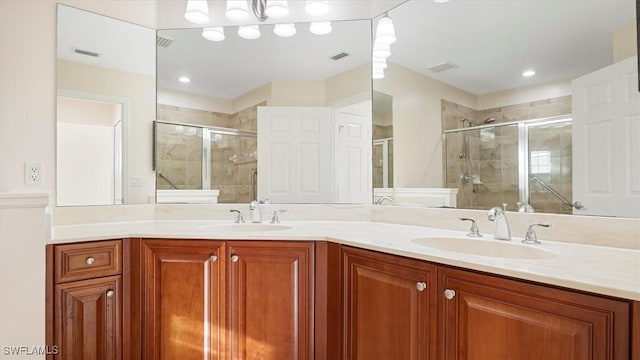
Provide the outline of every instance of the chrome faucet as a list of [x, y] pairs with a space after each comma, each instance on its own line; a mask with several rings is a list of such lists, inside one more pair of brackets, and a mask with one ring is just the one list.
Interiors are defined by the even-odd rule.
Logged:
[[539, 226], [547, 228], [551, 228], [551, 224], [547, 223], [538, 223], [534, 224], [531, 224], [529, 227], [525, 237], [522, 241], [522, 243], [529, 244], [540, 244], [540, 241], [537, 240], [537, 236], [535, 232], [534, 227]]
[[263, 200], [254, 200], [249, 204], [249, 208], [251, 212], [251, 216], [253, 224], [254, 223], [261, 223], [262, 221], [262, 205], [266, 205], [270, 204], [270, 203], [269, 199], [265, 199]]
[[511, 240], [509, 225], [507, 220], [505, 211], [500, 207], [495, 207], [490, 209], [488, 213], [488, 220], [496, 222], [496, 226], [494, 235], [494, 239], [505, 240]]
[[253, 200], [250, 204], [249, 207], [251, 214], [252, 222], [255, 223], [261, 223], [262, 221], [259, 203], [257, 200]]
[[240, 210], [230, 210], [231, 213], [237, 213], [237, 217], [236, 218], [235, 223], [245, 223], [245, 221]]
[[378, 198], [375, 203], [376, 205], [380, 205], [386, 200], [387, 200], [392, 203], [393, 201], [392, 197], [390, 196], [383, 196], [379, 198]]
[[467, 236], [472, 237], [482, 237], [482, 235], [479, 231], [479, 229], [475, 220], [470, 218], [462, 218], [462, 217], [458, 219], [462, 221], [471, 221], [472, 223], [470, 230], [470, 231], [467, 235]]

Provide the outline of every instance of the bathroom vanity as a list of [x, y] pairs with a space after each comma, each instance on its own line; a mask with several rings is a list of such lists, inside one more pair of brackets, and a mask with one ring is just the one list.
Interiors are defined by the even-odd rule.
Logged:
[[[60, 346], [59, 359], [99, 354], [108, 359], [256, 359], [497, 359], [634, 359], [631, 341], [639, 336], [638, 274], [628, 274], [614, 280], [637, 261], [637, 250], [543, 242], [538, 251], [548, 251], [553, 257], [533, 259], [514, 259], [472, 255], [425, 247], [413, 240], [427, 236], [466, 241], [462, 232], [422, 227], [366, 222], [315, 221], [288, 223], [271, 231], [267, 223], [252, 231], [250, 224], [231, 227], [226, 222], [152, 221], [144, 222], [60, 227], [47, 247], [47, 320], [47, 343]], [[609, 270], [610, 280], [593, 278], [583, 261], [595, 255], [619, 259]], [[109, 235], [129, 235], [115, 239]]]

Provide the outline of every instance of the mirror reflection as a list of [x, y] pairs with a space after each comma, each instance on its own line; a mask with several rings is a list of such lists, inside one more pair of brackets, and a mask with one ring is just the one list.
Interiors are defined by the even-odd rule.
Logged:
[[57, 206], [101, 205], [146, 203], [153, 199], [154, 189], [154, 179], [151, 161], [151, 125], [154, 119], [155, 67], [155, 30], [58, 4], [57, 53], [56, 73], [57, 81], [57, 144], [56, 159], [57, 167]]
[[374, 151], [374, 199], [391, 196], [395, 205], [418, 205], [480, 209], [503, 206], [510, 210], [634, 217], [640, 217], [640, 157], [635, 138], [640, 135], [640, 103], [637, 86], [635, 5], [633, 1], [511, 2], [438, 2], [410, 0], [387, 13], [395, 25], [397, 41], [392, 44], [383, 78], [374, 80], [374, 91], [388, 96], [392, 103], [393, 189], [387, 189], [375, 167], [385, 163], [383, 150]]
[[332, 32], [322, 35], [311, 34], [308, 24], [295, 24], [296, 34], [290, 37], [276, 36], [273, 25], [260, 25], [261, 37], [253, 40], [242, 38], [236, 33], [238, 27], [224, 27], [224, 41], [211, 41], [203, 36], [203, 29], [158, 30], [158, 79], [156, 145], [158, 202], [196, 202], [247, 203], [258, 198], [280, 203], [371, 203], [371, 173], [372, 111], [370, 65], [371, 20], [332, 22]]

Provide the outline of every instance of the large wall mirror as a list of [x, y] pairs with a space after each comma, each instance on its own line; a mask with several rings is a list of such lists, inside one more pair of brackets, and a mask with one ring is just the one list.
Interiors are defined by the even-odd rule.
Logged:
[[383, 78], [373, 81], [374, 103], [374, 197], [386, 204], [385, 195], [398, 204], [485, 209], [505, 204], [507, 210], [553, 213], [635, 217], [640, 216], [640, 108], [638, 89], [635, 2], [630, 0], [614, 1], [457, 1], [443, 2], [410, 0], [388, 12], [395, 25], [397, 41], [392, 44]]
[[155, 30], [104, 16], [58, 4], [56, 78], [57, 82], [56, 165], [56, 197], [58, 206], [103, 205], [147, 203], [154, 200], [155, 178], [152, 168], [152, 126], [155, 116]]
[[171, 202], [248, 203], [256, 199], [267, 199], [276, 203], [371, 203], [371, 172], [372, 110], [370, 64], [371, 60], [371, 20], [332, 21], [330, 33], [321, 35], [313, 34], [308, 23], [295, 23], [295, 35], [286, 37], [275, 35], [274, 25], [264, 24], [255, 27], [262, 33], [256, 40], [239, 37], [237, 26], [223, 27], [224, 41], [214, 41], [201, 29], [158, 30], [158, 85], [156, 136], [157, 202]]

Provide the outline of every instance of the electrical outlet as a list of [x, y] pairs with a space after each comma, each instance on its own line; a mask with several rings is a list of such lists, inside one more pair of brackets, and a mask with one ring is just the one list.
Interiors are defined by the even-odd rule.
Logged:
[[39, 163], [25, 163], [25, 185], [31, 186], [40, 185], [42, 184], [42, 165]]

